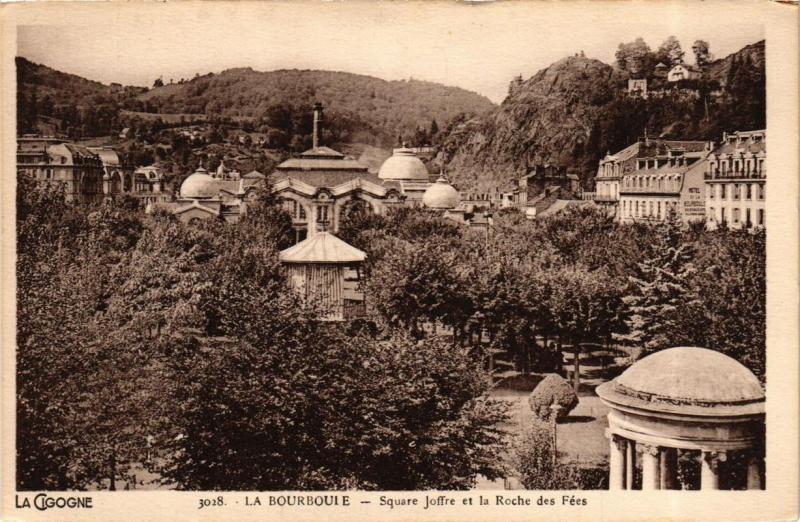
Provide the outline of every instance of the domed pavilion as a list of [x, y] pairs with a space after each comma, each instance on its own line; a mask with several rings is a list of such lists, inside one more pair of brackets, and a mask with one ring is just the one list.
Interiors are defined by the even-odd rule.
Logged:
[[259, 186], [263, 185], [263, 180], [255, 179], [241, 179], [235, 180], [214, 178], [201, 164], [197, 170], [186, 178], [181, 185], [176, 200], [168, 203], [160, 203], [148, 206], [148, 211], [152, 211], [156, 207], [164, 208], [172, 212], [183, 222], [190, 222], [211, 218], [220, 218], [230, 222], [236, 222], [242, 214], [246, 213], [246, 203], [256, 198]]
[[657, 352], [638, 361], [615, 379], [598, 386], [596, 393], [609, 408], [607, 434], [610, 440], [609, 489], [634, 489], [638, 486], [645, 490], [695, 488], [706, 490], [727, 489], [762, 489], [765, 406], [765, 395], [761, 384], [752, 372], [734, 359], [716, 351], [695, 347], [677, 347]]
[[398, 183], [409, 204], [418, 205], [421, 201], [424, 193], [431, 185], [430, 176], [425, 165], [412, 149], [401, 147], [393, 150], [393, 154], [382, 164], [378, 172], [378, 177], [385, 182], [390, 181]]
[[460, 194], [449, 182], [443, 175], [437, 179], [435, 183], [429, 186], [427, 190], [423, 193], [422, 201], [425, 207], [435, 210], [453, 210], [460, 204]]

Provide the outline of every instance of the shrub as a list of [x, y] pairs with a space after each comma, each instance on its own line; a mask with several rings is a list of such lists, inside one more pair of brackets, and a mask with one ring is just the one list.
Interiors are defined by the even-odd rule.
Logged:
[[557, 374], [548, 374], [538, 385], [529, 396], [529, 404], [535, 416], [544, 421], [549, 420], [553, 411], [551, 408], [554, 402], [560, 405], [561, 409], [558, 413], [558, 419], [565, 418], [578, 404], [578, 398], [572, 387], [567, 381]]
[[540, 421], [534, 421], [513, 443], [510, 454], [511, 466], [517, 477], [525, 489], [547, 490], [570, 489], [580, 489], [580, 478], [575, 467], [567, 463], [553, 462], [553, 451], [551, 427]]

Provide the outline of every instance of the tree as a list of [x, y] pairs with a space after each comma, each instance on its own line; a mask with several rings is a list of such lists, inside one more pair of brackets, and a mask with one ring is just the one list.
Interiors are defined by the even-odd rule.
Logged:
[[713, 58], [709, 51], [709, 45], [707, 41], [701, 40], [696, 40], [691, 48], [695, 58], [695, 62], [698, 67], [702, 67], [710, 62]]
[[683, 240], [678, 220], [673, 217], [666, 222], [656, 225], [653, 249], [639, 265], [636, 275], [630, 277], [632, 292], [623, 298], [629, 315], [626, 321], [629, 332], [621, 338], [646, 351], [650, 352], [682, 344], [688, 334], [678, 326], [683, 307], [690, 305], [695, 299], [691, 292], [690, 279], [696, 270], [692, 262], [693, 251], [690, 244]]
[[685, 54], [682, 49], [679, 40], [674, 36], [669, 36], [659, 47], [656, 53], [656, 56], [659, 61], [673, 66], [683, 62], [683, 58]]
[[159, 77], [154, 81], [153, 88], [163, 87], [164, 85], [164, 83], [161, 77]]
[[[482, 397], [489, 383], [472, 361], [466, 349], [455, 349], [434, 338], [421, 343], [403, 336], [379, 342], [370, 337], [345, 335], [334, 326], [320, 324], [307, 317], [287, 293], [270, 299], [258, 298], [259, 311], [237, 325], [237, 342], [212, 342], [205, 348], [187, 351], [173, 360], [171, 400], [183, 406], [173, 421], [163, 474], [181, 489], [268, 490], [349, 489], [464, 489], [472, 486], [478, 473], [495, 478], [500, 472], [502, 441], [496, 423], [506, 417], [502, 405]], [[249, 297], [257, 297], [258, 288], [248, 286]]]
[[696, 270], [691, 278], [691, 293], [697, 296], [697, 300], [686, 305], [680, 328], [692, 334], [692, 344], [717, 350], [736, 359], [750, 369], [763, 381], [765, 376], [766, 345], [765, 341], [766, 309], [766, 281], [765, 234], [762, 230], [755, 233], [741, 231], [722, 230], [711, 232], [702, 232], [694, 242], [699, 245], [695, 259]]
[[615, 57], [619, 68], [630, 72], [632, 77], [644, 77], [650, 73], [652, 68], [656, 64], [653, 62], [651, 50], [642, 37], [640, 37], [632, 42], [619, 44]]

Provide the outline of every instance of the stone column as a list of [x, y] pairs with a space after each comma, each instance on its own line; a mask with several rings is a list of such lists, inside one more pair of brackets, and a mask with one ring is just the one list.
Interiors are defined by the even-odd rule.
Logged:
[[676, 488], [677, 460], [677, 453], [675, 448], [670, 448], [664, 447], [660, 453], [660, 489], [664, 490]]
[[761, 457], [758, 455], [753, 453], [748, 457], [747, 472], [747, 490], [758, 490], [762, 489], [761, 476]]
[[630, 490], [634, 489], [634, 477], [636, 458], [636, 444], [634, 440], [628, 440], [626, 447], [626, 465], [625, 484], [625, 488]]
[[701, 490], [719, 490], [719, 467], [720, 463], [725, 461], [727, 457], [725, 452], [707, 451], [703, 451], [701, 458]]
[[610, 444], [609, 473], [609, 490], [621, 490], [625, 489], [625, 439], [614, 434], [609, 434]]
[[659, 447], [651, 445], [642, 445], [642, 490], [656, 490], [660, 489], [659, 459]]

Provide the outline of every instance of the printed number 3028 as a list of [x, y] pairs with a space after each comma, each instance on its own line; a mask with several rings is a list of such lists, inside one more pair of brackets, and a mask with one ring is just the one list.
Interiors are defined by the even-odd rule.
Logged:
[[199, 505], [198, 509], [201, 509], [205, 507], [219, 507], [224, 506], [224, 501], [223, 496], [219, 496], [215, 498], [203, 498], [199, 499]]

